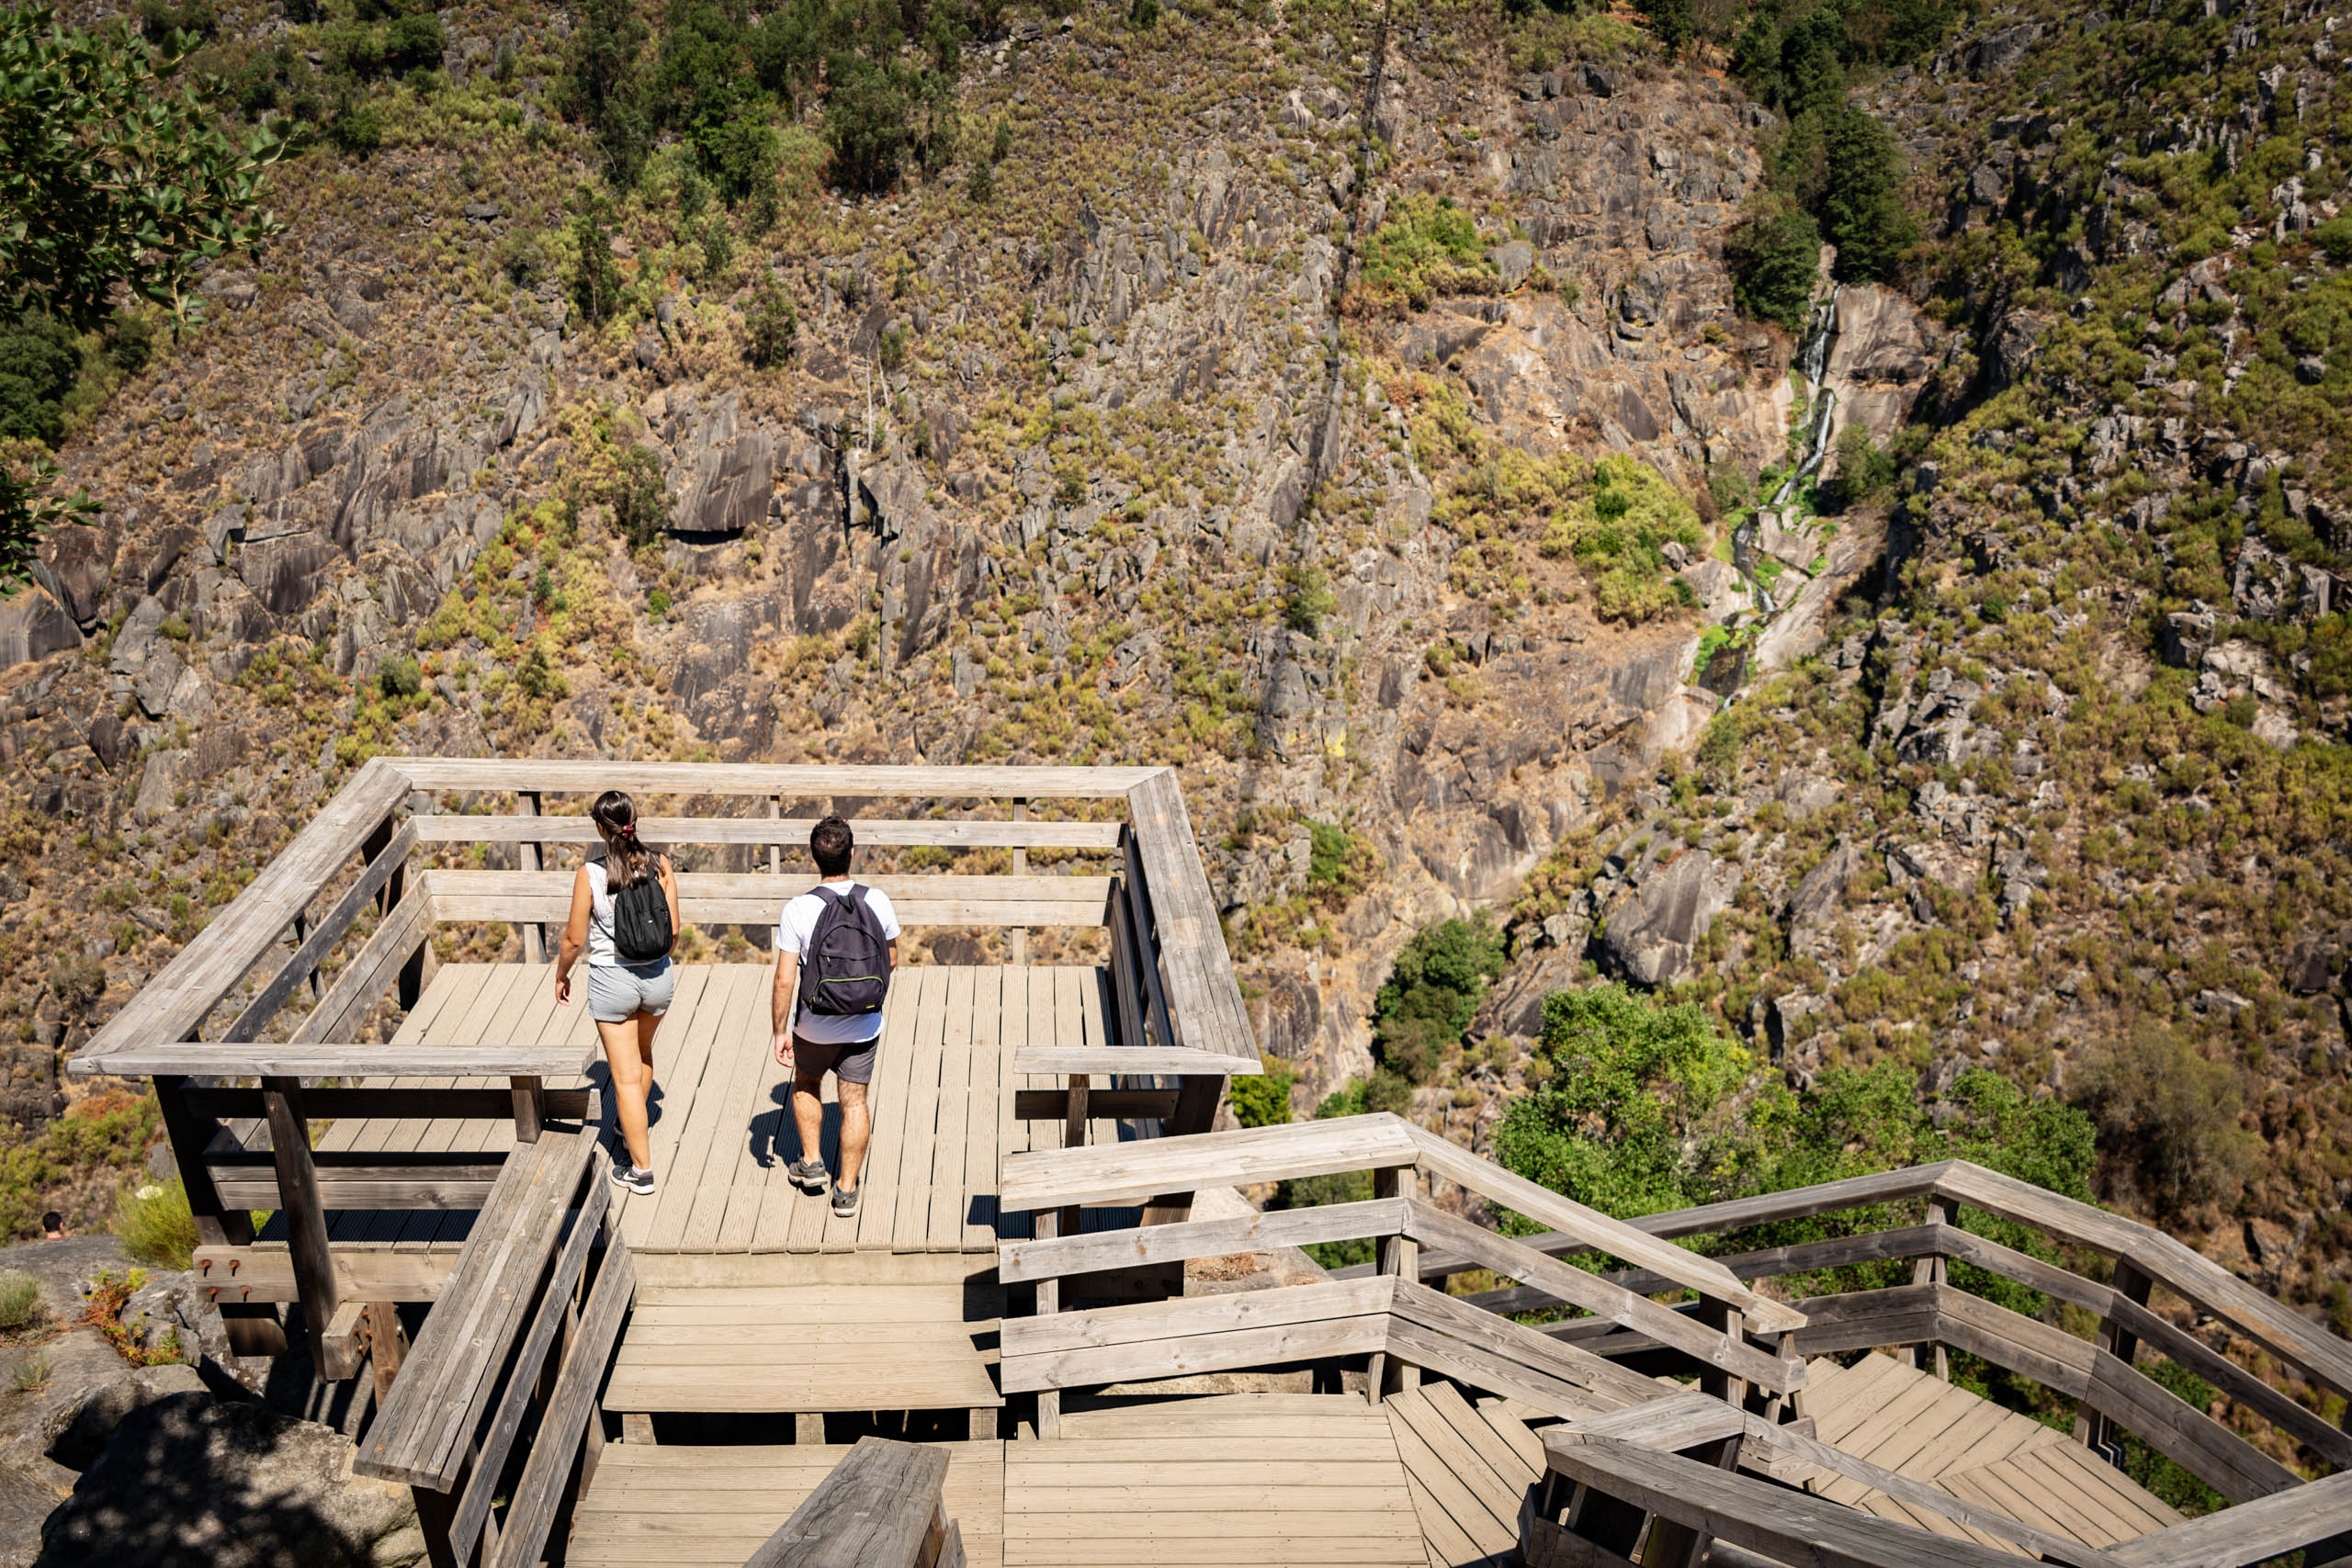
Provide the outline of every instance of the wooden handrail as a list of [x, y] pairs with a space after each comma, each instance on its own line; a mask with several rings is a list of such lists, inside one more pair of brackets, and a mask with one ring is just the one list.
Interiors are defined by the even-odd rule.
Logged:
[[964, 1554], [958, 1524], [946, 1516], [943, 1498], [949, 1457], [937, 1448], [865, 1436], [833, 1468], [778, 1529], [747, 1560], [743, 1568], [963, 1568]]
[[[891, 897], [899, 920], [905, 926], [1013, 926], [1094, 928], [1104, 924], [1111, 883], [1107, 877], [1073, 875], [1055, 877], [877, 877], [871, 880]], [[438, 920], [448, 921], [561, 922], [570, 910], [574, 875], [570, 872], [485, 871], [436, 869], [423, 874]], [[681, 916], [689, 924], [773, 924], [793, 883], [771, 874], [682, 873], [678, 877]]]
[[[1046, 848], [1091, 852], [1116, 851], [1122, 824], [1114, 821], [1004, 821], [956, 818], [882, 819], [851, 818], [856, 840], [862, 847]], [[411, 818], [421, 842], [522, 842], [596, 844], [602, 840], [587, 817], [427, 813]], [[639, 836], [656, 847], [672, 843], [767, 845], [805, 840], [816, 818], [648, 817], [639, 820]]]
[[[435, 1561], [483, 1563], [486, 1568], [528, 1568], [538, 1562], [579, 1465], [579, 1488], [592, 1477], [603, 1438], [594, 1401], [635, 1291], [634, 1262], [611, 1224], [610, 1191], [594, 1167], [595, 1131], [585, 1127], [547, 1133], [536, 1143], [519, 1145], [485, 1201], [468, 1240], [354, 1461], [356, 1472], [410, 1485]], [[536, 1434], [521, 1447], [525, 1421], [537, 1408]], [[584, 1306], [578, 1297], [594, 1266]]]
[[187, 1039], [243, 975], [278, 942], [288, 920], [327, 885], [339, 868], [375, 835], [405, 796], [409, 781], [381, 758], [366, 762], [326, 808], [277, 853], [226, 910], [216, 916], [77, 1052], [71, 1066], [75, 1073], [113, 1072], [149, 1073], [160, 1069], [108, 1066], [108, 1059], [132, 1043]]
[[546, 794], [595, 794], [616, 788], [638, 793], [682, 795], [967, 798], [1118, 798], [1166, 769], [1147, 767], [1056, 767], [709, 763], [537, 759], [470, 759], [413, 756], [380, 759], [412, 788], [434, 791], [537, 791]]
[[2110, 1558], [2132, 1568], [2241, 1568], [2301, 1549], [2319, 1548], [2307, 1553], [2306, 1562], [2339, 1561], [2352, 1551], [2352, 1472], [2345, 1472], [2127, 1540], [2108, 1549]]

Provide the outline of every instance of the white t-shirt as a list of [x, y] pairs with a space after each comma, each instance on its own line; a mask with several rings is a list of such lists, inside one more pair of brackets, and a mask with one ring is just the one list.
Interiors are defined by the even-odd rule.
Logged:
[[[796, 996], [793, 1031], [812, 1043], [833, 1044], [860, 1043], [876, 1038], [882, 1031], [882, 1014], [820, 1015], [808, 1011]], [[777, 952], [797, 955], [808, 951], [826, 902], [812, 891], [797, 896], [785, 907], [775, 936]], [[838, 896], [852, 886], [864, 886], [865, 901], [875, 915], [886, 938], [896, 941], [901, 931], [888, 897], [878, 889], [852, 881], [827, 884]]]

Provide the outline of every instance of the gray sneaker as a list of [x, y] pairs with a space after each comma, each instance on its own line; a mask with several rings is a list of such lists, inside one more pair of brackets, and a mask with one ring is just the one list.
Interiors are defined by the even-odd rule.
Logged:
[[655, 1175], [650, 1169], [640, 1169], [623, 1162], [616, 1161], [611, 1168], [610, 1179], [616, 1185], [637, 1195], [650, 1195], [656, 1190]]
[[836, 1216], [846, 1217], [854, 1216], [858, 1213], [860, 1194], [859, 1190], [846, 1190], [836, 1185], [832, 1188], [831, 1202], [831, 1213]]
[[787, 1178], [800, 1190], [811, 1195], [821, 1195], [826, 1191], [831, 1180], [829, 1169], [821, 1161], [794, 1161], [787, 1166]]

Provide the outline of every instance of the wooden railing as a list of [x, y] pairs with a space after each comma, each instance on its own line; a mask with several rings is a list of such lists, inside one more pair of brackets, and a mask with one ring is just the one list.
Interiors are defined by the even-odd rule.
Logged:
[[[1002, 1203], [1035, 1212], [1038, 1239], [1000, 1244], [1000, 1280], [1037, 1286], [1037, 1315], [1004, 1322], [1001, 1375], [1007, 1391], [1039, 1391], [1041, 1434], [1058, 1420], [1057, 1390], [1124, 1381], [1363, 1355], [1375, 1399], [1391, 1372], [1405, 1382], [1427, 1367], [1567, 1415], [1657, 1397], [1657, 1385], [1591, 1354], [1431, 1291], [1414, 1279], [1419, 1247], [1447, 1247], [1668, 1346], [1713, 1387], [1782, 1397], [1804, 1385], [1804, 1369], [1784, 1348], [1806, 1322], [1801, 1313], [1756, 1294], [1716, 1263], [1551, 1193], [1392, 1115], [1375, 1114], [1161, 1141], [1012, 1155], [1005, 1158]], [[1379, 1244], [1378, 1276], [1229, 1296], [1062, 1312], [1061, 1290], [1098, 1294], [1104, 1276], [1243, 1250], [1359, 1239]], [[1283, 1180], [1368, 1170], [1377, 1196], [1365, 1202], [1078, 1234], [1074, 1217], [1087, 1206], [1109, 1206], [1204, 1186]], [[1436, 1207], [1422, 1190], [1425, 1177], [1442, 1177], [1498, 1203], [1583, 1235], [1585, 1248], [1631, 1257], [1701, 1295], [1712, 1318], [1687, 1318], [1600, 1276], [1523, 1247]], [[1776, 1348], [1750, 1342], [1749, 1329], [1771, 1337]]]
[[[1927, 1224], [1727, 1255], [1720, 1260], [1733, 1273], [1750, 1281], [1890, 1259], [1967, 1263], [2098, 1315], [2097, 1337], [2087, 1341], [1962, 1289], [1947, 1274], [1916, 1270], [1912, 1285], [1808, 1298], [1795, 1303], [1810, 1321], [1793, 1338], [1794, 1351], [1808, 1356], [1891, 1345], [1964, 1350], [2081, 1402], [2086, 1414], [2075, 1435], [2096, 1445], [2112, 1422], [2129, 1430], [2233, 1501], [2244, 1502], [2295, 1487], [2298, 1478], [2201, 1410], [2186, 1404], [2131, 1364], [2143, 1343], [2222, 1391], [2334, 1467], [2352, 1468], [2352, 1437], [2150, 1306], [2150, 1286], [2161, 1284], [2199, 1312], [2214, 1316], [2324, 1389], [2352, 1393], [2352, 1348], [2159, 1231], [1966, 1162], [1951, 1161], [1629, 1221], [1650, 1235], [1733, 1235], [1758, 1225], [1888, 1203], [1925, 1202]], [[1959, 1218], [1970, 1207], [2115, 1260], [2115, 1280], [2103, 1284], [1962, 1228]], [[1577, 1320], [1545, 1329], [1603, 1356], [1639, 1357], [1649, 1346], [1639, 1329]], [[1534, 1282], [1464, 1298], [1496, 1312], [1522, 1312], [1561, 1304], [1563, 1298]], [[1485, 1263], [1461, 1249], [1437, 1249], [1420, 1258], [1420, 1278], [1432, 1283]], [[1524, 1245], [1554, 1255], [1594, 1250], [1587, 1240], [1557, 1232], [1526, 1238]], [[1613, 1276], [1625, 1288], [1646, 1294], [1668, 1289], [1674, 1281], [1639, 1269]]]
[[593, 1475], [604, 1438], [596, 1396], [634, 1292], [634, 1263], [609, 1220], [609, 1187], [597, 1167], [594, 1129], [553, 1129], [507, 1164], [486, 1199], [465, 1247], [366, 1435], [354, 1469], [412, 1487], [434, 1564], [526, 1568], [537, 1564], [558, 1517]]
[[743, 1568], [965, 1568], [966, 1557], [958, 1523], [945, 1514], [943, 1487], [950, 1461], [941, 1449], [868, 1437], [862, 1438], [746, 1563]]
[[1553, 1427], [1543, 1434], [1548, 1471], [1521, 1519], [1522, 1551], [1531, 1568], [1617, 1568], [1639, 1550], [1643, 1568], [1691, 1568], [1707, 1560], [1753, 1568], [1756, 1561], [1807, 1565], [1829, 1562], [1905, 1568], [1990, 1568], [2016, 1558], [1806, 1495], [1809, 1473], [1824, 1470], [1897, 1500], [1917, 1514], [1933, 1514], [2066, 1568], [2240, 1568], [2301, 1550], [2315, 1566], [2352, 1551], [2352, 1474], [2335, 1476], [2120, 1541], [2100, 1550], [1845, 1453], [1790, 1426], [1778, 1425], [1702, 1394], [1686, 1394]]
[[[590, 841], [585, 817], [548, 814], [548, 798], [628, 788], [649, 800], [649, 840], [768, 848], [765, 874], [685, 873], [684, 917], [718, 924], [772, 923], [788, 844], [797, 861], [810, 819], [783, 815], [786, 801], [1003, 803], [1011, 818], [878, 816], [855, 821], [866, 844], [1011, 850], [1012, 875], [877, 875], [906, 922], [1009, 929], [1018, 962], [1031, 926], [1109, 927], [1114, 1045], [1033, 1037], [1014, 1069], [1064, 1078], [1065, 1088], [1023, 1092], [1019, 1113], [1083, 1126], [1088, 1115], [1141, 1118], [1155, 1131], [1201, 1132], [1212, 1123], [1226, 1077], [1261, 1069], [1175, 776], [1168, 769], [851, 767], [381, 758], [366, 762], [284, 850], [74, 1056], [71, 1072], [152, 1077], [205, 1257], [239, 1277], [211, 1282], [241, 1349], [274, 1348], [277, 1303], [300, 1296], [322, 1336], [344, 1265], [324, 1255], [327, 1210], [470, 1208], [484, 1201], [509, 1156], [504, 1146], [469, 1156], [311, 1153], [308, 1125], [330, 1115], [512, 1118], [518, 1146], [574, 1107], [544, 1082], [575, 1077], [591, 1064], [585, 1048], [544, 1043], [379, 1044], [353, 1042], [389, 993], [406, 1008], [418, 998], [428, 943], [440, 923], [504, 920], [521, 927], [526, 960], [541, 961], [570, 903], [568, 874], [547, 868], [546, 847]], [[420, 857], [453, 841], [513, 846], [513, 869], [428, 869]], [[755, 799], [765, 817], [661, 816], [661, 798]], [[1116, 801], [1126, 820], [1036, 820], [1032, 801]], [[345, 1088], [370, 1077], [506, 1078], [507, 1090]], [[291, 1257], [252, 1250], [251, 1210], [285, 1213]], [[413, 800], [458, 795], [513, 802], [504, 815], [407, 811]], [[1093, 857], [1092, 870], [1030, 874], [1029, 851]], [[333, 1372], [350, 1362], [322, 1338], [320, 1365]], [[288, 1031], [279, 1015], [299, 997], [310, 1010]]]

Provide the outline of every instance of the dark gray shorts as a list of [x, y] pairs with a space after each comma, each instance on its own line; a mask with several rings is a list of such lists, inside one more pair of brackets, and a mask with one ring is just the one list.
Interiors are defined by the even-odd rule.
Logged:
[[666, 1013], [674, 994], [674, 974], [671, 960], [666, 957], [648, 964], [590, 965], [588, 997], [591, 1018], [604, 1023], [623, 1023], [640, 1012], [657, 1017]]
[[877, 1058], [879, 1039], [834, 1044], [812, 1043], [794, 1034], [795, 1076], [819, 1081], [827, 1070], [834, 1071], [841, 1082], [866, 1085], [871, 1083]]

